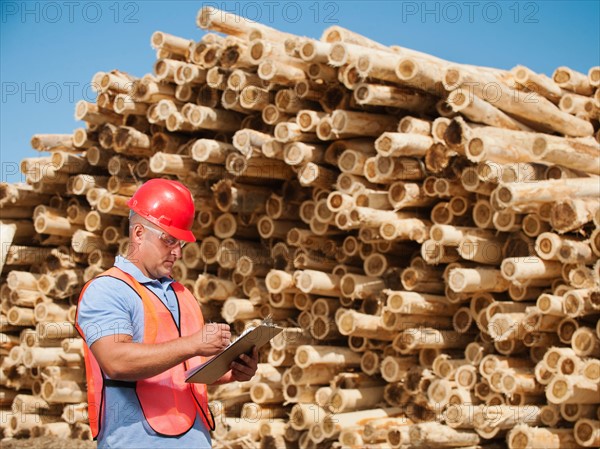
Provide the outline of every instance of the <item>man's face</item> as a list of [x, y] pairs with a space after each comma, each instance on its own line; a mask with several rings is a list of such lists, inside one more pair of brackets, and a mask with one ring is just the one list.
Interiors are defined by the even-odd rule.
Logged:
[[138, 224], [133, 225], [133, 243], [137, 243], [138, 249], [133, 255], [139, 267], [148, 277], [156, 279], [170, 275], [174, 264], [182, 255], [182, 249], [179, 241], [158, 228], [151, 227], [147, 225]]

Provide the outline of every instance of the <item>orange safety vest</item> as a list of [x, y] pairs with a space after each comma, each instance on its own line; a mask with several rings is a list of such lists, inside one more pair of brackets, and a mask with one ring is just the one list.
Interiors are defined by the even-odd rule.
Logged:
[[[207, 388], [204, 384], [186, 383], [184, 374], [187, 369], [197, 366], [204, 362], [204, 357], [196, 356], [153, 377], [129, 383], [134, 386], [144, 416], [151, 428], [158, 434], [168, 436], [179, 436], [190, 430], [199, 411], [207, 428], [214, 430], [214, 418], [208, 407]], [[181, 284], [175, 281], [171, 285], [178, 300], [180, 325], [178, 329], [171, 313], [156, 295], [137, 281], [130, 275], [114, 267], [95, 277], [110, 277], [123, 281], [137, 293], [143, 304], [144, 312], [144, 332], [143, 343], [150, 344], [165, 342], [200, 331], [204, 323], [203, 317], [199, 306], [192, 294]], [[99, 433], [105, 403], [104, 399], [105, 377], [96, 359], [85, 342], [84, 334], [77, 323], [76, 317], [76, 328], [84, 340], [84, 352], [86, 369], [89, 421], [94, 439]], [[79, 302], [90, 283], [85, 285], [80, 294]], [[207, 414], [211, 415], [211, 426]]]

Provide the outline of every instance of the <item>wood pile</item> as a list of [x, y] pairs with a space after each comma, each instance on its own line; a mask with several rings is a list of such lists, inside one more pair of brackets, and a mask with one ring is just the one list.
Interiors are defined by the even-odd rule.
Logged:
[[151, 38], [158, 55], [153, 73], [138, 79], [119, 71], [96, 73], [97, 103], [78, 102], [74, 118], [86, 123], [72, 134], [35, 135], [30, 144], [43, 155], [21, 161], [27, 185], [1, 184], [2, 245], [0, 405], [4, 438], [48, 435], [88, 438], [82, 344], [73, 327], [75, 306], [81, 285], [113, 264], [115, 254], [127, 250], [126, 201], [143, 181], [156, 176], [183, 181], [196, 198], [195, 243], [186, 245], [172, 275], [195, 293], [207, 320], [228, 321], [236, 332], [266, 317], [288, 329], [262, 350], [258, 375], [250, 382], [211, 387], [210, 402], [219, 423], [213, 435], [215, 447], [240, 448], [414, 447], [551, 448], [599, 447], [600, 443], [600, 131], [600, 67], [591, 68], [588, 75], [560, 66], [551, 78], [520, 65], [508, 71], [455, 63], [402, 47], [383, 45], [336, 25], [326, 30], [320, 40], [299, 37], [205, 6], [197, 16], [198, 25], [209, 32], [198, 42], [156, 31]]

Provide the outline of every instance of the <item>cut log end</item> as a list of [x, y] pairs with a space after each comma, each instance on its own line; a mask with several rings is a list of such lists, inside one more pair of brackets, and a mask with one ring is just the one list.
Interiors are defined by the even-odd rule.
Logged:
[[398, 62], [396, 69], [396, 74], [400, 80], [406, 81], [412, 79], [416, 74], [418, 68], [416, 63], [411, 59], [404, 59]]

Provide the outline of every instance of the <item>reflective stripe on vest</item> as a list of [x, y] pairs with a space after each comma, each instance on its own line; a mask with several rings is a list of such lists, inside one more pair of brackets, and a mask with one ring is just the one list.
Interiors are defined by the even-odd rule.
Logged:
[[[211, 414], [208, 405], [206, 384], [185, 383], [185, 370], [203, 363], [205, 358], [196, 356], [153, 377], [135, 382], [135, 389], [143, 414], [151, 428], [158, 434], [169, 436], [179, 436], [190, 430], [198, 412], [207, 428], [214, 430], [214, 418], [209, 420], [207, 415]], [[128, 274], [114, 267], [96, 277], [109, 277], [121, 280], [136, 292], [143, 304], [144, 314], [144, 330], [143, 343], [148, 344], [165, 342], [200, 331], [204, 323], [200, 308], [194, 297], [182, 284], [175, 282], [171, 284], [177, 299], [179, 310], [179, 330], [171, 313], [157, 296]], [[88, 389], [88, 408], [90, 425], [94, 439], [99, 434], [104, 405], [104, 374], [88, 345], [84, 343], [84, 351]], [[80, 294], [79, 302], [90, 283], [85, 285]], [[75, 318], [77, 331], [85, 337]]]

